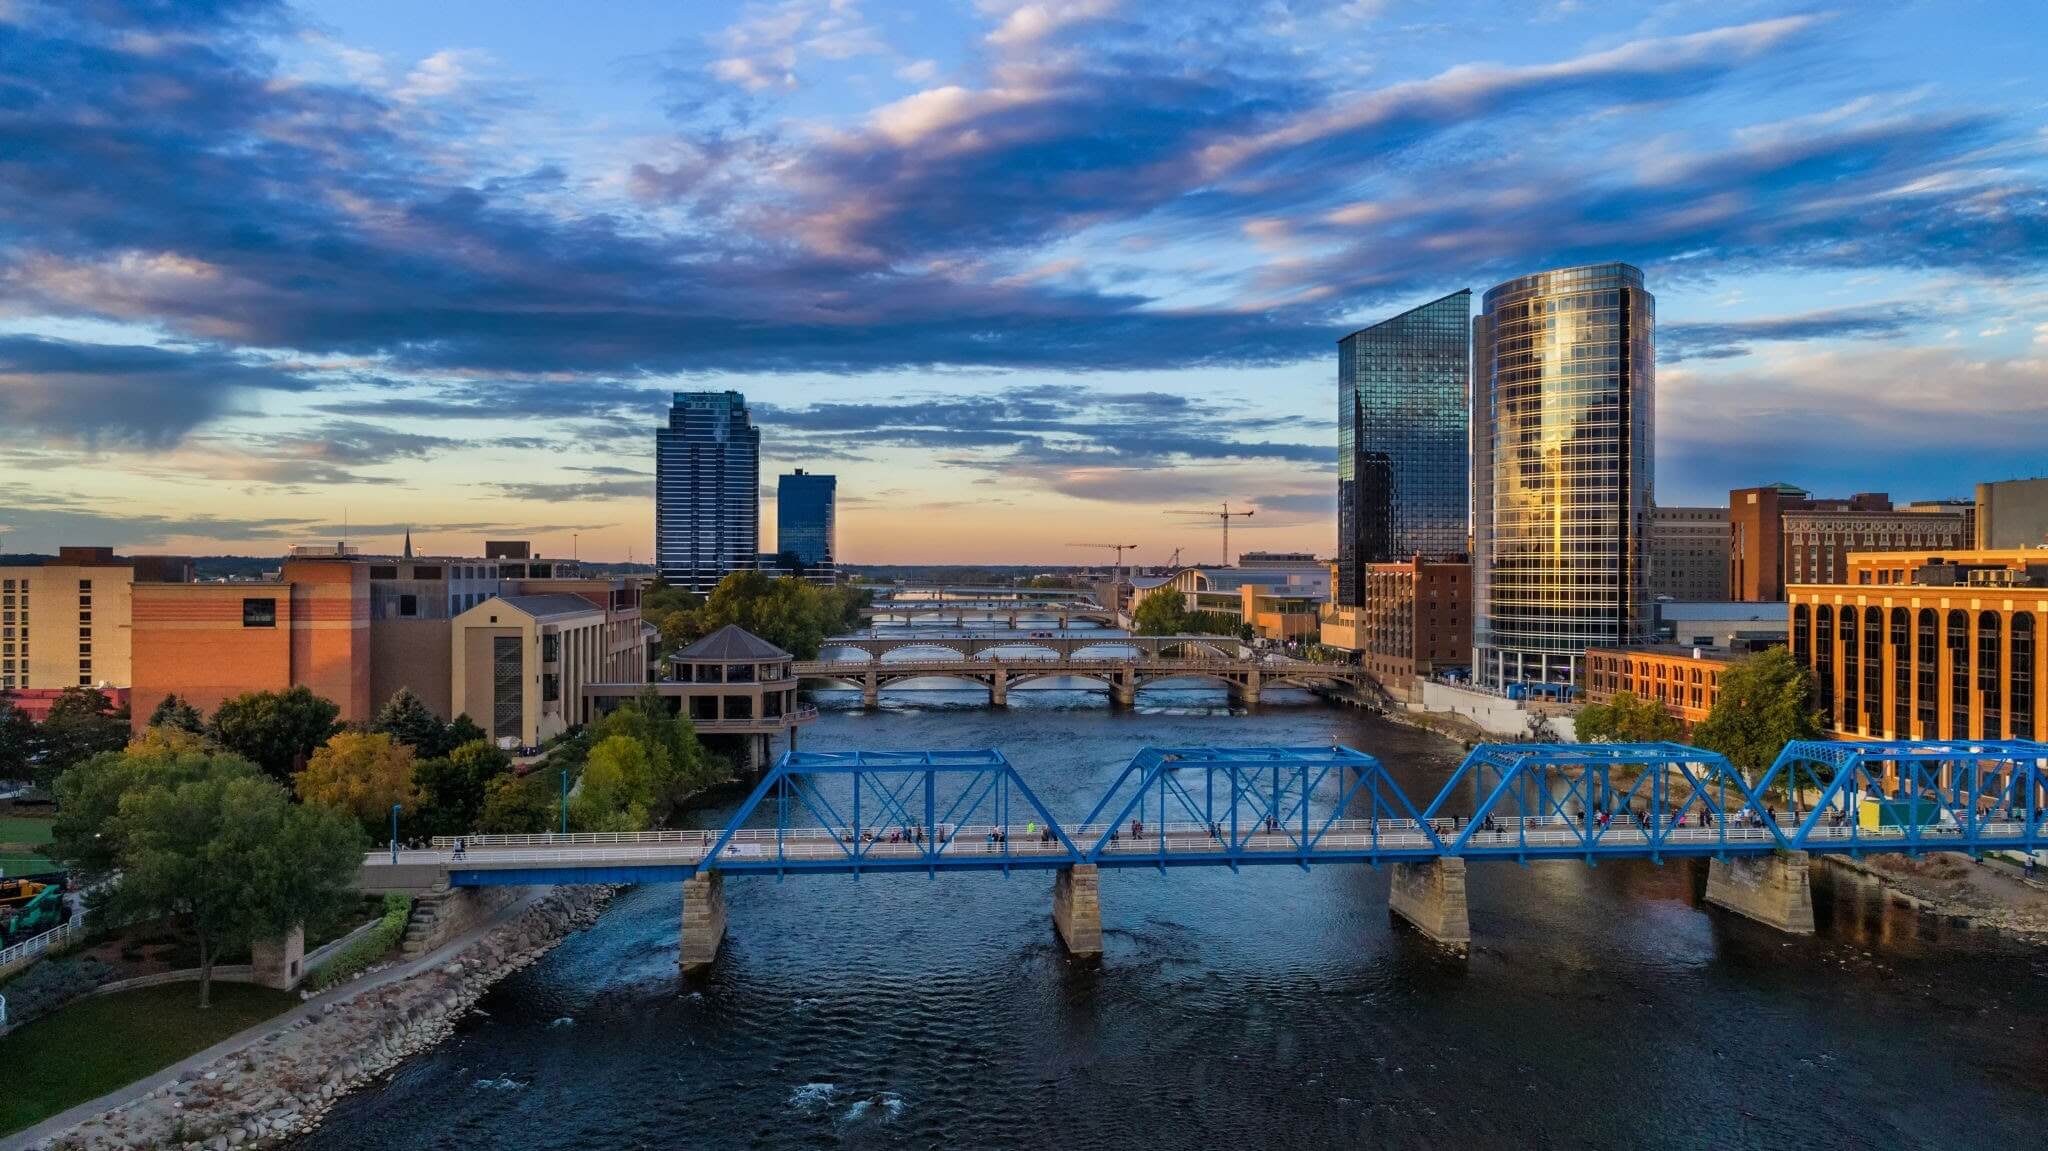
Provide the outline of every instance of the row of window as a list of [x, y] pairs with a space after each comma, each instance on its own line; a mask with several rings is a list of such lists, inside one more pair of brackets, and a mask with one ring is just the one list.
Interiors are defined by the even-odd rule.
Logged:
[[[1885, 733], [1883, 664], [1888, 650], [1893, 660], [1891, 734], [1926, 738], [2035, 738], [2036, 729], [2036, 626], [2032, 612], [2012, 614], [2008, 642], [2001, 613], [1894, 609], [1819, 606], [1816, 611], [1801, 603], [1793, 608], [1793, 655], [1814, 671], [1819, 707], [1838, 731], [1876, 735]], [[1945, 660], [1949, 707], [1943, 716], [1937, 691]]]

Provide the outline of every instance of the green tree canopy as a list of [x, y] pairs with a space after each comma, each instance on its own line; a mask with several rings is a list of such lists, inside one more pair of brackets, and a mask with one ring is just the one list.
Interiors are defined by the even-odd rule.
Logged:
[[152, 728], [172, 728], [200, 734], [205, 728], [203, 717], [196, 707], [174, 694], [167, 694], [153, 711], [147, 725]]
[[445, 734], [450, 750], [472, 742], [482, 741], [489, 742], [489, 735], [465, 713], [461, 713], [448, 723]]
[[127, 743], [129, 735], [129, 715], [126, 707], [114, 708], [104, 693], [89, 687], [72, 687], [64, 690], [53, 703], [50, 711], [35, 730], [34, 751], [38, 758], [33, 767], [33, 776], [40, 785], [49, 786], [65, 770], [100, 754], [121, 749]]
[[1186, 634], [1187, 615], [1182, 594], [1169, 588], [1153, 592], [1140, 601], [1132, 617], [1138, 634], [1148, 636]]
[[1627, 692], [1616, 694], [1607, 704], [1589, 704], [1577, 713], [1574, 722], [1576, 737], [1583, 742], [1620, 743], [1644, 743], [1677, 740], [1683, 732], [1683, 724], [1662, 701], [1644, 701]]
[[454, 746], [448, 742], [448, 729], [411, 688], [402, 686], [381, 708], [371, 725], [371, 730], [389, 735], [399, 743], [411, 747], [418, 757], [427, 758], [445, 755]]
[[579, 831], [632, 831], [647, 828], [654, 796], [655, 770], [647, 745], [629, 737], [616, 735], [601, 739], [592, 746], [578, 787], [569, 803], [572, 826]]
[[1694, 727], [1693, 744], [1725, 755], [1734, 767], [1753, 777], [1768, 768], [1789, 741], [1822, 738], [1820, 719], [1814, 707], [1812, 677], [1781, 645], [1742, 658], [1721, 673], [1715, 705], [1707, 718]]
[[200, 769], [192, 779], [149, 781], [124, 793], [112, 824], [118, 843], [118, 880], [96, 897], [99, 912], [116, 921], [171, 915], [189, 920], [200, 950], [200, 1007], [209, 1005], [213, 964], [224, 948], [283, 933], [310, 919], [330, 915], [349, 897], [367, 840], [351, 819], [322, 809], [295, 805], [276, 781], [251, 775], [243, 762], [229, 758], [218, 771]]
[[483, 740], [475, 740], [454, 748], [448, 755], [419, 760], [412, 769], [418, 809], [410, 825], [424, 835], [462, 835], [477, 831], [491, 783], [511, 770], [510, 756]]
[[313, 751], [324, 744], [336, 731], [339, 706], [301, 685], [282, 692], [249, 692], [223, 702], [211, 720], [210, 732], [221, 747], [239, 754], [282, 782], [304, 768]]
[[205, 747], [197, 737], [170, 729], [149, 729], [124, 751], [101, 754], [62, 773], [54, 784], [59, 810], [52, 829], [54, 854], [74, 867], [88, 884], [111, 874], [123, 849], [116, 818], [123, 797], [152, 786], [174, 786], [206, 777], [260, 777], [260, 770], [241, 758]]
[[30, 763], [34, 747], [34, 726], [25, 713], [13, 704], [7, 693], [0, 691], [0, 779], [27, 779], [31, 776]]
[[[673, 650], [728, 624], [735, 624], [803, 659], [815, 658], [825, 636], [852, 630], [859, 622], [864, 595], [847, 586], [821, 586], [791, 577], [772, 578], [758, 571], [735, 573], [726, 577], [701, 604], [687, 608], [685, 594], [665, 588], [642, 596], [642, 614], [662, 632], [664, 649]], [[650, 614], [650, 598], [656, 605]]]

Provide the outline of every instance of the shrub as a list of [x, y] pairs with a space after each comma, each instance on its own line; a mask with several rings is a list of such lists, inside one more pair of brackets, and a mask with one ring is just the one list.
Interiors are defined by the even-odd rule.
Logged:
[[402, 937], [410, 915], [412, 898], [391, 892], [384, 897], [384, 911], [375, 928], [344, 948], [311, 974], [308, 984], [310, 990], [317, 992], [339, 984], [372, 965], [398, 944]]

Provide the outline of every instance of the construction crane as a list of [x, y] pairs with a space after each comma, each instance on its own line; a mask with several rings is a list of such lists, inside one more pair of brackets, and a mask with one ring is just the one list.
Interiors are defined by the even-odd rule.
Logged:
[[1138, 545], [1090, 543], [1070, 543], [1066, 546], [1077, 547], [1109, 549], [1115, 551], [1115, 580], [1118, 587], [1124, 583], [1123, 568], [1123, 555], [1125, 551], [1134, 550]]
[[1232, 512], [1227, 501], [1221, 504], [1221, 511], [1205, 510], [1176, 510], [1166, 513], [1171, 515], [1219, 519], [1221, 523], [1223, 552], [1222, 566], [1230, 566], [1229, 541], [1229, 525], [1232, 518], [1250, 517], [1255, 514], [1255, 509], [1247, 509]]

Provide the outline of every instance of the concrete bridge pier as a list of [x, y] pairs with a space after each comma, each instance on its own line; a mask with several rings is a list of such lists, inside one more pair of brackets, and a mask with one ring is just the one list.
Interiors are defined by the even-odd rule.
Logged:
[[1103, 951], [1099, 901], [1099, 871], [1095, 864], [1075, 864], [1058, 869], [1053, 892], [1053, 918], [1055, 927], [1068, 953], [1075, 958], [1098, 958]]
[[722, 887], [722, 874], [716, 871], [702, 872], [683, 883], [679, 966], [684, 975], [706, 972], [715, 961], [726, 927], [726, 910]]
[[1393, 864], [1389, 899], [1390, 910], [1439, 943], [1464, 949], [1471, 939], [1466, 888], [1466, 864], [1462, 858], [1448, 857], [1426, 862]]
[[1814, 934], [1815, 928], [1807, 852], [1779, 852], [1764, 856], [1710, 859], [1706, 895], [1707, 902], [1791, 934]]
[[296, 925], [277, 938], [253, 940], [251, 947], [251, 961], [253, 981], [265, 987], [288, 991], [296, 988], [304, 977], [305, 939], [303, 925]]
[[879, 705], [879, 684], [877, 675], [873, 670], [869, 670], [864, 675], [862, 682], [862, 707], [867, 710], [877, 709]]
[[1232, 683], [1228, 694], [1232, 701], [1247, 706], [1255, 706], [1260, 702], [1261, 679], [1259, 670], [1255, 666], [1247, 674], [1242, 683]]
[[1007, 707], [1007, 668], [998, 667], [994, 670], [991, 682], [991, 705], [997, 707]]
[[1113, 706], [1127, 708], [1135, 707], [1136, 679], [1136, 672], [1134, 667], [1127, 665], [1113, 672], [1111, 681]]

